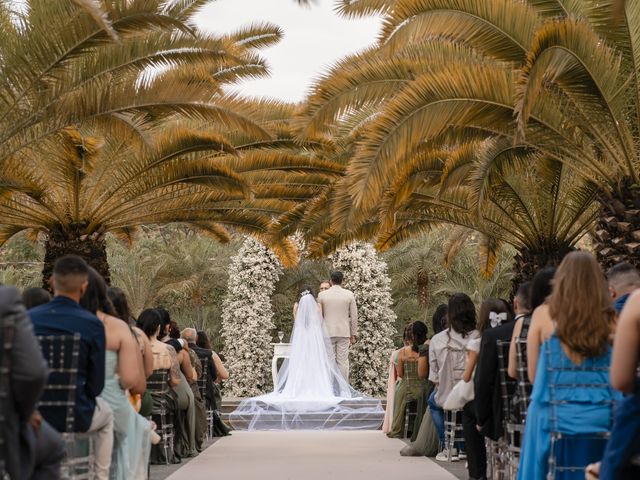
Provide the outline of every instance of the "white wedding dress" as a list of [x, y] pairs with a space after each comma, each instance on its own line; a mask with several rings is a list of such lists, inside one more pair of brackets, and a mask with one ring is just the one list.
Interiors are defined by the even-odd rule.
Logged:
[[330, 343], [324, 329], [319, 307], [312, 294], [302, 294], [298, 307], [291, 339], [290, 356], [284, 362], [279, 372], [278, 384], [272, 393], [243, 400], [235, 411], [230, 414], [229, 421], [235, 430], [285, 430], [350, 429], [378, 429], [385, 415], [380, 400], [365, 397], [354, 390], [342, 376], [336, 364], [329, 355]]

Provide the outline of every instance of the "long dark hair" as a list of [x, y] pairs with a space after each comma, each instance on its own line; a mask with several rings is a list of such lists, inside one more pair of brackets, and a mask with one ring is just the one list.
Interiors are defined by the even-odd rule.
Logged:
[[446, 329], [447, 323], [447, 314], [448, 308], [447, 304], [441, 304], [437, 306], [437, 307], [432, 317], [432, 329], [434, 335]]
[[159, 326], [161, 326], [162, 322], [161, 315], [157, 310], [153, 309], [144, 309], [140, 314], [138, 318], [137, 325], [150, 339], [156, 332]]
[[198, 332], [197, 330], [197, 337], [196, 344], [198, 347], [207, 349], [211, 350], [211, 345], [209, 339], [207, 335], [204, 331], [199, 330]]
[[507, 316], [505, 323], [511, 321], [513, 318], [507, 303], [502, 299], [491, 298], [484, 301], [481, 305], [477, 323], [477, 328], [480, 333], [482, 333], [490, 327], [490, 319], [491, 313], [501, 314], [506, 312]]
[[80, 305], [87, 310], [95, 314], [99, 311], [109, 315], [115, 315], [115, 310], [107, 295], [107, 285], [103, 278], [96, 270], [89, 266], [88, 277], [88, 284], [87, 289], [80, 300]]
[[552, 292], [552, 283], [556, 270], [554, 267], [545, 267], [536, 273], [533, 278], [531, 288], [531, 296], [530, 301], [531, 309], [531, 313], [539, 306], [545, 303], [546, 300]]
[[128, 303], [126, 295], [120, 288], [114, 287], [109, 287], [107, 290], [107, 294], [115, 310], [115, 316], [123, 320], [131, 325], [135, 323], [134, 318], [131, 313]]
[[421, 321], [416, 321], [411, 324], [411, 330], [412, 350], [419, 353], [419, 347], [425, 343], [427, 338], [428, 330], [426, 324]]
[[315, 293], [312, 286], [308, 284], [305, 284], [300, 287], [299, 292], [299, 298], [301, 299], [304, 295], [309, 294], [311, 294], [315, 299]]
[[45, 289], [36, 287], [32, 287], [25, 290], [22, 294], [23, 301], [26, 309], [28, 310], [37, 306], [48, 303], [51, 299], [51, 294]]
[[448, 305], [448, 311], [447, 315], [451, 329], [465, 337], [476, 328], [476, 310], [474, 305], [469, 296], [463, 293], [456, 293], [449, 298]]

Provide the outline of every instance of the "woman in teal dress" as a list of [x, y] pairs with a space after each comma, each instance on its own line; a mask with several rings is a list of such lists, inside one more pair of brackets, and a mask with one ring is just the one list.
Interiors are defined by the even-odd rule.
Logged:
[[[605, 432], [611, 429], [612, 404], [620, 395], [610, 387], [608, 370], [611, 358], [609, 341], [613, 317], [613, 311], [605, 279], [599, 266], [591, 254], [584, 252], [574, 252], [566, 256], [555, 274], [552, 293], [547, 302], [534, 312], [528, 338], [528, 356], [530, 372], [534, 385], [528, 412], [518, 474], [518, 480], [545, 480], [548, 474], [552, 430], [567, 435]], [[583, 467], [601, 456], [605, 442], [566, 438], [556, 445], [555, 459], [558, 466]], [[584, 479], [584, 471], [556, 471], [555, 479]]]
[[[109, 475], [111, 480], [139, 480], [147, 478], [147, 468], [151, 445], [151, 425], [149, 421], [137, 414], [129, 400], [126, 389], [142, 393], [146, 385], [143, 361], [139, 346], [127, 323], [107, 313], [111, 311], [111, 306], [107, 296], [105, 280], [94, 270], [90, 268], [89, 283], [86, 293], [81, 300], [81, 305], [98, 316], [105, 326], [106, 352], [105, 384], [100, 397], [106, 401], [113, 411], [114, 425], [114, 441], [112, 459]], [[127, 368], [119, 368], [125, 364]]]

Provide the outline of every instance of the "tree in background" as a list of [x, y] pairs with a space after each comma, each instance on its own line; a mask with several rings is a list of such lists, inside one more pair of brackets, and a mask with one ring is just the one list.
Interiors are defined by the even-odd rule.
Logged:
[[386, 373], [388, 366], [388, 358], [393, 347], [394, 327], [396, 316], [392, 309], [391, 286], [386, 263], [379, 258], [371, 244], [357, 242], [340, 249], [332, 256], [333, 268], [344, 273], [344, 287], [354, 292], [358, 308], [358, 342], [351, 348], [350, 355], [351, 366], [350, 381], [355, 389], [365, 394], [375, 396], [380, 395], [386, 390]]
[[230, 374], [229, 380], [226, 384], [226, 395], [236, 397], [250, 397], [265, 393], [271, 385], [271, 376], [270, 361], [272, 353], [270, 345], [274, 328], [271, 297], [283, 269], [278, 259], [273, 252], [251, 237], [247, 237], [237, 254], [232, 259], [229, 269], [228, 292], [223, 302], [222, 323], [222, 336], [225, 342], [224, 353]]

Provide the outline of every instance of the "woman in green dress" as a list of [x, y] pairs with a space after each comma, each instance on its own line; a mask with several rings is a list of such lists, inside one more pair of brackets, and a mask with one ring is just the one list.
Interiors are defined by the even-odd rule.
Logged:
[[[401, 349], [398, 355], [397, 370], [397, 375], [401, 379], [396, 389], [394, 403], [393, 421], [391, 430], [387, 435], [392, 438], [403, 438], [406, 406], [409, 401], [418, 401], [418, 407], [415, 425], [420, 426], [426, 406], [426, 394], [428, 370], [428, 361], [426, 356], [420, 353], [420, 346], [426, 342], [427, 334], [427, 327], [421, 320], [411, 323], [411, 345]], [[413, 432], [417, 432], [416, 427]]]

